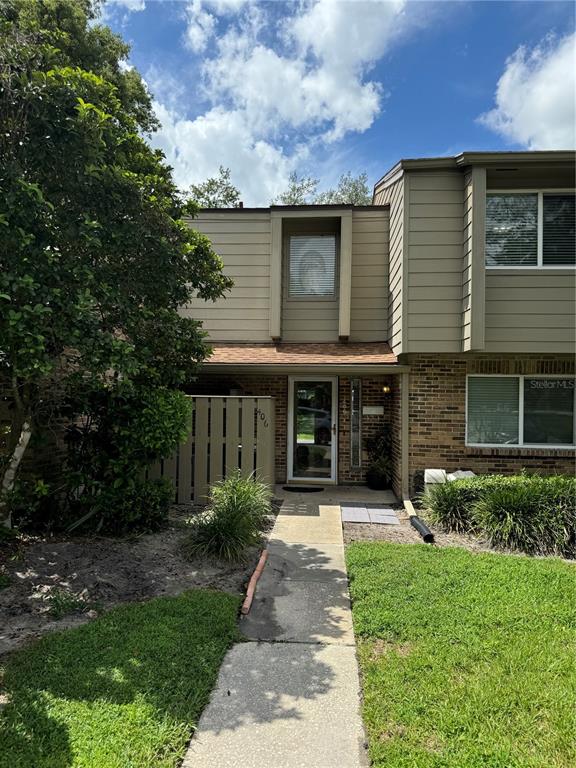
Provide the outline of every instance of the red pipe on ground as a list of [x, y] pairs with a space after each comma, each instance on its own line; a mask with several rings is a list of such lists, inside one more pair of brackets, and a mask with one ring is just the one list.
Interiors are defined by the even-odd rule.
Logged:
[[254, 595], [257, 582], [264, 568], [268, 555], [268, 550], [264, 549], [262, 552], [255, 570], [252, 575], [249, 582], [245, 599], [241, 608], [241, 613], [245, 616], [250, 610]]

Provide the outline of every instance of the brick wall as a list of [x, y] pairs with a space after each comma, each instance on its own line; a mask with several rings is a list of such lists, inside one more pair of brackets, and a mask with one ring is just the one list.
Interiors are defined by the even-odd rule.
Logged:
[[393, 393], [383, 394], [382, 387], [388, 384], [393, 390], [395, 377], [386, 376], [371, 378], [361, 377], [361, 407], [376, 406], [383, 408], [383, 414], [361, 415], [362, 463], [360, 468], [351, 468], [350, 415], [351, 378], [345, 377], [339, 377], [339, 407], [338, 430], [339, 447], [338, 460], [338, 475], [339, 483], [344, 484], [364, 483], [367, 466], [366, 440], [379, 434], [382, 430], [391, 428], [392, 411], [391, 402]]
[[[285, 483], [287, 475], [287, 414], [288, 376], [233, 375], [227, 376], [204, 374], [186, 389], [189, 394], [210, 395], [229, 395], [231, 389], [239, 389], [243, 394], [251, 396], [270, 396], [275, 397], [276, 434], [275, 438], [276, 452], [276, 482]], [[338, 482], [342, 484], [363, 483], [365, 479], [366, 465], [366, 454], [364, 449], [362, 468], [352, 469], [350, 465], [350, 377], [339, 377], [338, 448]], [[362, 406], [382, 406], [385, 412], [380, 415], [363, 415], [361, 425], [363, 446], [366, 439], [377, 434], [385, 426], [390, 426], [392, 393], [387, 395], [383, 393], [382, 388], [386, 383], [393, 388], [396, 377], [389, 377], [362, 378]]]
[[395, 377], [391, 377], [390, 417], [391, 439], [391, 448], [393, 467], [392, 489], [398, 498], [402, 498], [401, 457], [401, 398], [402, 376], [393, 376]]
[[477, 473], [493, 473], [514, 474], [524, 469], [546, 473], [573, 473], [575, 466], [574, 452], [570, 450], [553, 450], [506, 447], [498, 448], [474, 448], [465, 446], [465, 406], [467, 374], [574, 374], [574, 359], [569, 357], [524, 355], [499, 357], [478, 355], [473, 357], [411, 356], [402, 361], [410, 365], [409, 409], [410, 429], [410, 451], [409, 455], [411, 492], [421, 490], [423, 469], [436, 467], [452, 471], [459, 469], [469, 469]]

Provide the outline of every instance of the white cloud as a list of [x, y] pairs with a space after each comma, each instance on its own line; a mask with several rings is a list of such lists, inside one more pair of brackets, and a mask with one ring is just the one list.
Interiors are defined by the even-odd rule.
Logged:
[[508, 59], [503, 73], [498, 82], [495, 98], [497, 107], [479, 117], [481, 123], [511, 140], [532, 150], [553, 149], [568, 149], [576, 146], [576, 34], [559, 39], [548, 37], [531, 51], [522, 46]]
[[187, 6], [186, 10], [187, 20], [187, 26], [185, 36], [185, 45], [195, 53], [203, 53], [214, 33], [216, 22], [215, 17], [207, 10], [201, 0], [193, 0]]
[[129, 12], [139, 12], [144, 10], [146, 6], [146, 0], [106, 0], [106, 4], [112, 6], [118, 6]]
[[284, 127], [300, 129], [307, 126], [327, 140], [341, 139], [348, 131], [363, 131], [370, 127], [380, 110], [382, 91], [379, 83], [365, 80], [365, 75], [386, 50], [401, 27], [400, 18], [405, 0], [382, 1], [374, 0], [349, 1], [319, 0], [314, 4], [299, 7], [299, 11], [284, 21], [282, 31], [283, 50], [260, 41], [256, 32], [249, 27], [232, 29], [218, 41], [216, 56], [205, 63], [208, 92], [214, 101], [224, 98], [230, 99], [235, 109], [243, 109], [256, 130], [272, 132]]
[[162, 102], [165, 107], [169, 109], [177, 108], [181, 104], [185, 98], [186, 90], [185, 84], [182, 77], [177, 77], [165, 70], [153, 65], [148, 68], [145, 74], [144, 79], [149, 89], [152, 94], [161, 94]]
[[244, 202], [249, 205], [266, 205], [286, 187], [289, 175], [305, 153], [304, 149], [293, 152], [289, 157], [281, 149], [264, 140], [255, 139], [242, 113], [217, 107], [193, 120], [187, 119], [161, 104], [155, 104], [155, 110], [163, 129], [152, 137], [152, 144], [164, 151], [168, 161], [174, 168], [174, 177], [177, 185], [184, 189], [192, 183], [201, 181], [216, 173], [219, 165], [232, 168], [232, 181], [240, 188]]
[[192, 119], [186, 114], [184, 97], [175, 99], [168, 79], [155, 72], [147, 76], [157, 101], [157, 111], [163, 127], [154, 140], [166, 153], [175, 170], [176, 182], [185, 186], [214, 174], [220, 165], [229, 166], [247, 204], [264, 204], [285, 187], [290, 172], [315, 148], [324, 148], [351, 133], [367, 131], [379, 114], [384, 94], [383, 86], [368, 74], [406, 26], [404, 16], [405, 0], [308, 0], [287, 5], [289, 15], [281, 18], [270, 7], [246, 0], [192, 0], [186, 5], [184, 46], [203, 56], [200, 89], [209, 106], [206, 113]]

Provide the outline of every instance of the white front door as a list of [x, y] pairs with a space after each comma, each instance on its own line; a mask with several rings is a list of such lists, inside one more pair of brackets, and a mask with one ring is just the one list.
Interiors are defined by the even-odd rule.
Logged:
[[337, 411], [338, 377], [325, 377], [301, 376], [289, 378], [288, 407], [288, 481], [297, 481], [315, 483], [335, 483], [337, 479]]

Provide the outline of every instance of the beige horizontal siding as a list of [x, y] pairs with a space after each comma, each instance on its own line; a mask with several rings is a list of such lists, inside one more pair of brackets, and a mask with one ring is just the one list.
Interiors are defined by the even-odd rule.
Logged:
[[576, 275], [574, 270], [502, 270], [486, 269], [486, 352], [560, 352], [573, 353], [576, 342]]
[[473, 232], [472, 225], [473, 190], [472, 179], [472, 172], [468, 172], [464, 179], [464, 193], [463, 198], [464, 202], [463, 233], [463, 258], [461, 279], [462, 283], [462, 350], [470, 350], [471, 342], [472, 304], [472, 265], [473, 249], [472, 236]]
[[216, 341], [269, 341], [270, 249], [270, 213], [220, 213], [202, 213], [189, 224], [211, 238], [214, 249], [220, 256], [224, 264], [224, 273], [232, 278], [235, 284], [226, 297], [213, 303], [194, 298], [186, 308], [181, 310], [183, 314], [202, 321], [210, 339]]
[[408, 242], [404, 253], [408, 260], [407, 269], [407, 352], [460, 352], [462, 347], [462, 279], [464, 186], [462, 174], [458, 171], [436, 172], [411, 172], [409, 181], [408, 230]]
[[366, 211], [353, 211], [352, 222], [352, 266], [351, 289], [351, 314], [350, 337], [351, 341], [386, 341], [388, 337], [388, 287], [389, 235], [389, 210]]
[[404, 268], [403, 259], [404, 237], [404, 193], [406, 178], [402, 176], [392, 184], [377, 191], [374, 202], [379, 205], [389, 204], [389, 240], [388, 244], [389, 258], [387, 330], [389, 343], [395, 353], [399, 354], [403, 352], [402, 344], [403, 324], [403, 280]]

